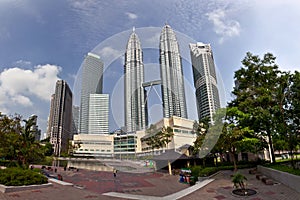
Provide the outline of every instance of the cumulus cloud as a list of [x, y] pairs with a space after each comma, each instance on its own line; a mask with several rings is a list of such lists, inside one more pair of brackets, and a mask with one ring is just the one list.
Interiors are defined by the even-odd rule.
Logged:
[[18, 94], [16, 95], [11, 97], [11, 100], [15, 103], [26, 107], [30, 106], [34, 105], [33, 104], [29, 98], [23, 95], [18, 95]]
[[219, 41], [221, 44], [227, 38], [238, 36], [240, 33], [240, 26], [239, 22], [234, 20], [228, 19], [226, 11], [223, 9], [219, 9], [215, 10], [206, 14], [206, 16], [209, 18], [207, 19], [213, 23], [215, 32], [221, 37]]
[[137, 19], [138, 17], [136, 14], [129, 12], [124, 13], [126, 14], [129, 19]]
[[54, 91], [56, 81], [59, 79], [57, 74], [62, 70], [59, 66], [47, 64], [45, 65], [40, 65], [36, 66], [33, 70], [18, 68], [19, 67], [10, 68], [6, 69], [0, 73], [0, 106], [1, 110], [7, 110], [7, 108], [12, 106], [12, 104], [16, 106], [22, 106], [26, 107], [34, 105], [33, 98], [37, 98], [45, 101], [49, 101], [51, 95]]

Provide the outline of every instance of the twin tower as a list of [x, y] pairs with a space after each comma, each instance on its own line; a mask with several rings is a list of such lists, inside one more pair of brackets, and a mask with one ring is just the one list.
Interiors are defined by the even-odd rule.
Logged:
[[[162, 95], [163, 117], [168, 118], [174, 116], [185, 118], [187, 118], [187, 113], [182, 66], [178, 43], [174, 32], [169, 25], [165, 25], [160, 35], [160, 40], [159, 51], [160, 55], [159, 59], [160, 63], [160, 72], [161, 80], [149, 84], [160, 84], [161, 86]], [[127, 132], [135, 131], [145, 129], [148, 124], [148, 116], [146, 91], [145, 88], [150, 85], [144, 82], [144, 72], [143, 55], [140, 41], [134, 29], [128, 41], [125, 54], [124, 75], [124, 88], [125, 100], [124, 104], [125, 110], [125, 126]]]

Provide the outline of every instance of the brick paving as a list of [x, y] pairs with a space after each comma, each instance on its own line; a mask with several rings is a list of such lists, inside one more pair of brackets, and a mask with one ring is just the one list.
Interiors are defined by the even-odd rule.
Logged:
[[[179, 177], [155, 172], [142, 174], [119, 172], [115, 179], [112, 172], [104, 172], [83, 170], [75, 171], [63, 171], [63, 169], [58, 169], [58, 171], [63, 177], [64, 181], [71, 182], [75, 185], [73, 186], [65, 186], [54, 183], [52, 187], [38, 189], [19, 192], [8, 193], [4, 194], [0, 192], [0, 200], [58, 200], [89, 199], [94, 200], [119, 199], [128, 199], [126, 198], [119, 198], [102, 195], [103, 193], [110, 192], [116, 192], [129, 195], [146, 195], [149, 197], [140, 196], [140, 199], [151, 199], [151, 196], [161, 199], [166, 196], [179, 191], [183, 192], [191, 186], [184, 184], [178, 182]], [[247, 176], [247, 188], [254, 189], [259, 193], [250, 197], [244, 198], [233, 196], [231, 193], [233, 186], [230, 175], [232, 175], [233, 171], [223, 171], [212, 178], [216, 180], [203, 187], [182, 198], [182, 200], [192, 200], [196, 199], [211, 200], [241, 199], [256, 200], [296, 200], [300, 199], [300, 194], [294, 190], [293, 190], [282, 184], [270, 185], [266, 185], [261, 181], [256, 179], [255, 175], [250, 175], [247, 170], [241, 170], [241, 173]]]
[[232, 200], [236, 199], [259, 200], [300, 200], [300, 193], [282, 184], [268, 185], [264, 184], [261, 180], [257, 180], [255, 176], [248, 173], [248, 170], [240, 170], [241, 173], [247, 177], [246, 186], [247, 188], [256, 190], [257, 194], [247, 197], [239, 197], [235, 196], [231, 193], [233, 189], [233, 185], [231, 181], [231, 175], [234, 173], [231, 171], [223, 171], [212, 178], [216, 180], [202, 188], [196, 191], [189, 195], [185, 196], [182, 200], [196, 200], [194, 199], [221, 200], [225, 199]]

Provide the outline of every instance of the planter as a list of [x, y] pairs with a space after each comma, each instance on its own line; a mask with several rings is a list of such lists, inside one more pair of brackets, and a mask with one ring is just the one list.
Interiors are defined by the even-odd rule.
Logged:
[[232, 194], [239, 196], [251, 196], [257, 194], [257, 192], [255, 190], [251, 189], [236, 189], [232, 191]]
[[48, 187], [52, 186], [51, 182], [46, 184], [36, 185], [20, 186], [10, 186], [0, 185], [0, 191], [3, 193], [15, 192], [27, 190], [32, 190]]
[[209, 177], [198, 177], [198, 181], [202, 182], [203, 181], [209, 179]]
[[297, 191], [298, 192], [300, 192], [300, 184], [299, 186], [300, 180], [300, 176], [298, 176], [284, 172], [269, 168], [265, 167], [259, 165], [257, 168], [260, 173], [277, 181]]

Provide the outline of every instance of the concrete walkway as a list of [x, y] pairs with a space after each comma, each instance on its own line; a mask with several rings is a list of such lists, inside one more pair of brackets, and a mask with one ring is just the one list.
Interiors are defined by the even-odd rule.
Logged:
[[199, 182], [195, 185], [182, 190], [172, 194], [162, 197], [152, 196], [140, 195], [136, 195], [120, 193], [113, 192], [105, 193], [103, 195], [115, 197], [125, 198], [130, 199], [151, 200], [160, 200], [158, 199], [167, 200], [174, 200], [182, 198], [188, 195], [205, 186], [211, 182], [215, 180], [213, 179], [207, 179], [207, 180], [200, 182]]

